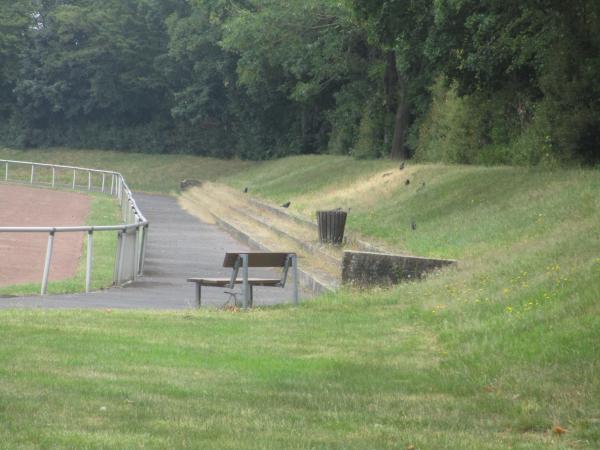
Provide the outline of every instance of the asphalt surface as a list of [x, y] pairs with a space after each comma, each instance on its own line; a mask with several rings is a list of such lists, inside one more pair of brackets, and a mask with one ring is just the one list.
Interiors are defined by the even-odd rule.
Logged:
[[[250, 250], [216, 226], [204, 223], [182, 209], [177, 203], [176, 198], [169, 196], [142, 194], [134, 195], [140, 208], [150, 223], [149, 237], [146, 255], [144, 277], [123, 287], [118, 287], [87, 294], [74, 294], [0, 298], [0, 308], [113, 308], [136, 309], [188, 309], [197, 307], [194, 298], [194, 284], [185, 281], [190, 277], [211, 277], [230, 276], [231, 270], [222, 267], [224, 255], [227, 251], [246, 251]], [[292, 303], [291, 278], [286, 288], [254, 288], [254, 306]], [[202, 288], [202, 306], [217, 307], [224, 305], [230, 297], [222, 288]], [[268, 269], [251, 269], [250, 276], [277, 277], [279, 272]]]

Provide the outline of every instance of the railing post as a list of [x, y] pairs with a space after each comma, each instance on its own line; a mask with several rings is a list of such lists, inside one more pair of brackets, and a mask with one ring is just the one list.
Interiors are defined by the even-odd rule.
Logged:
[[115, 260], [115, 264], [113, 278], [113, 284], [118, 286], [120, 279], [119, 281], [120, 273], [120, 264], [122, 259], [121, 256], [123, 241], [122, 231], [118, 231], [117, 238], [117, 242]]
[[86, 293], [89, 293], [91, 289], [91, 278], [93, 259], [93, 229], [88, 231], [87, 248], [86, 274]]
[[91, 189], [91, 171], [88, 171], [88, 191], [92, 190]]
[[55, 232], [51, 231], [48, 238], [47, 249], [43, 274], [41, 290], [41, 295], [45, 295], [47, 292], [47, 288], [50, 268], [51, 260], [53, 249], [53, 245]]
[[138, 254], [138, 236], [139, 228], [135, 228], [134, 234], [135, 234], [133, 241], [132, 258], [132, 265], [131, 269], [132, 275], [132, 280], [130, 281], [135, 281], [138, 274], [137, 256]]
[[114, 184], [115, 176], [113, 173], [111, 176], [111, 185], [110, 192], [111, 196], [114, 195]]
[[124, 258], [125, 249], [127, 237], [126, 233], [128, 232], [125, 228], [120, 234], [120, 244], [118, 264], [117, 277], [117, 285], [121, 284], [122, 277], [122, 273]]
[[75, 190], [76, 182], [76, 169], [74, 169], [73, 172], [73, 178], [72, 185], [72, 189]]
[[104, 193], [105, 189], [105, 175], [106, 175], [103, 171], [102, 175], [102, 179], [101, 192]]
[[52, 167], [52, 188], [56, 187], [55, 186], [55, 167]]
[[33, 163], [31, 166], [31, 171], [30, 184], [33, 184], [34, 180], [35, 166]]
[[8, 168], [9, 164], [7, 161], [5, 164], [5, 181], [8, 181]]
[[144, 268], [144, 264], [146, 249], [147, 241], [148, 225], [144, 225], [141, 230], [142, 234], [140, 249], [139, 264], [138, 274], [143, 277]]

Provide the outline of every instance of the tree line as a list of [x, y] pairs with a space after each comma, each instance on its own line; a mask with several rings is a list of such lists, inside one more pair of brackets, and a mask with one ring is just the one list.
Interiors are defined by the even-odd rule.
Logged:
[[15, 0], [0, 3], [0, 144], [18, 147], [63, 146], [197, 154], [262, 159], [292, 154], [328, 152], [365, 158], [386, 156], [448, 162], [537, 164], [546, 161], [599, 161], [600, 134], [600, 1], [591, 0], [306, 0]]

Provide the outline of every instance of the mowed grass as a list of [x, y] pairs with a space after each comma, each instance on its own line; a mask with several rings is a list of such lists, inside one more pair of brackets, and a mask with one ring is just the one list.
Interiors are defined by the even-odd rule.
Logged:
[[[117, 242], [116, 232], [97, 231], [93, 236], [93, 268], [91, 284], [93, 290], [109, 287], [112, 283]], [[92, 198], [90, 212], [86, 218], [85, 225], [113, 225], [121, 223], [118, 202], [113, 198], [98, 194], [90, 194]], [[87, 233], [81, 233], [82, 239], [82, 254], [76, 276], [65, 280], [57, 281], [52, 281], [52, 265], [48, 287], [48, 294], [54, 294], [73, 293], [85, 291], [85, 281], [87, 246]], [[42, 273], [40, 273], [39, 282], [7, 286], [0, 286], [0, 296], [11, 296], [34, 295], [40, 294]], [[45, 254], [45, 247], [39, 251], [42, 259]], [[60, 240], [60, 234], [55, 238]]]
[[251, 167], [255, 163], [237, 160], [223, 160], [212, 158], [205, 158], [188, 155], [157, 155], [108, 151], [97, 151], [56, 148], [49, 149], [19, 150], [0, 148], [0, 159], [4, 159], [66, 165], [89, 168], [117, 171], [122, 173], [131, 188], [139, 191], [163, 193], [176, 193], [179, 189], [179, 182], [184, 179], [214, 180], [223, 175], [236, 173]]
[[315, 155], [259, 164], [222, 180], [273, 201], [292, 200], [292, 212], [311, 215], [316, 208], [351, 207], [348, 227], [388, 246], [411, 253], [458, 258], [459, 265], [419, 281], [388, 289], [346, 290], [303, 303], [299, 308], [282, 307], [244, 312], [209, 310], [179, 312], [75, 311], [2, 311], [0, 323], [4, 338], [0, 344], [0, 440], [6, 447], [129, 448], [541, 448], [600, 448], [600, 428], [600, 171], [575, 169], [550, 171], [503, 167], [409, 166], [400, 174], [395, 163], [383, 161], [356, 162], [346, 158]]

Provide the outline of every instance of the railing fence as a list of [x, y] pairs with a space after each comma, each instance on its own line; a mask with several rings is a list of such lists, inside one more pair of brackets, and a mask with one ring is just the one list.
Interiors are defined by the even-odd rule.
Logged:
[[85, 291], [90, 293], [93, 268], [93, 236], [95, 232], [117, 232], [117, 242], [113, 278], [113, 284], [120, 285], [134, 280], [143, 274], [149, 224], [138, 207], [133, 196], [122, 175], [117, 172], [69, 166], [7, 160], [0, 160], [0, 167], [4, 166], [4, 175], [3, 179], [4, 183], [25, 184], [48, 188], [95, 192], [115, 197], [119, 203], [122, 224], [113, 225], [64, 227], [0, 227], [0, 232], [21, 233], [48, 233], [48, 238], [40, 291], [42, 295], [47, 294], [48, 280], [51, 268], [55, 234], [65, 232], [82, 232], [87, 234], [87, 245]]

